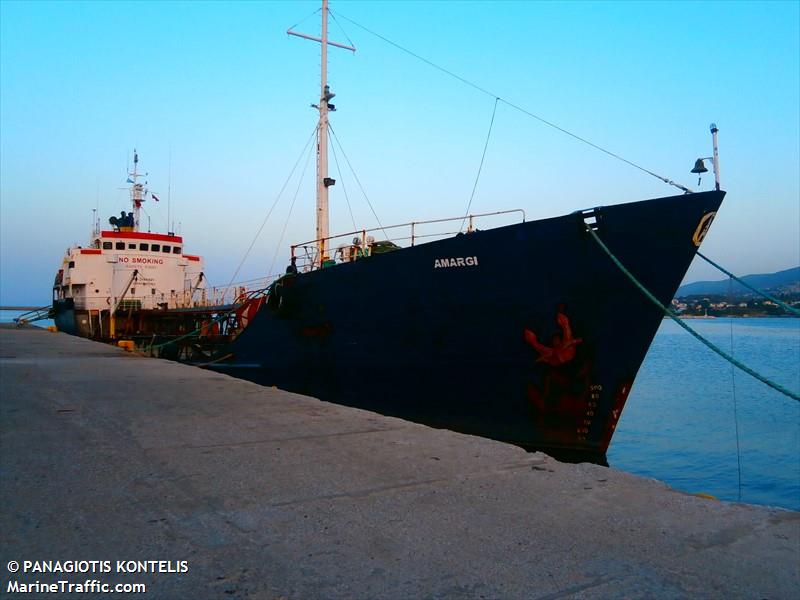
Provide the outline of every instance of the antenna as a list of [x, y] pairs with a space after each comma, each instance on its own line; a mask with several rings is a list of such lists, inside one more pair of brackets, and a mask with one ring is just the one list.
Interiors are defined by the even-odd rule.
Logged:
[[318, 250], [316, 260], [317, 266], [321, 267], [327, 257], [327, 250], [326, 246], [329, 233], [328, 187], [335, 184], [335, 180], [328, 176], [328, 111], [335, 111], [335, 105], [328, 103], [335, 95], [330, 90], [327, 80], [327, 53], [329, 45], [349, 50], [355, 53], [355, 47], [328, 41], [328, 0], [322, 0], [321, 23], [321, 38], [296, 32], [291, 29], [287, 30], [286, 34], [321, 43], [321, 83], [320, 100], [318, 105], [311, 105], [319, 110], [319, 118], [317, 132], [317, 217], [316, 234]]
[[170, 143], [168, 154], [168, 183], [167, 206], [167, 211], [168, 213], [167, 218], [168, 232], [170, 235], [174, 235], [173, 231], [174, 227], [170, 220], [171, 216], [171, 145]]
[[96, 206], [94, 210], [93, 219], [93, 233], [96, 235], [99, 231], [99, 206], [100, 202], [99, 181], [99, 176], [96, 179]]

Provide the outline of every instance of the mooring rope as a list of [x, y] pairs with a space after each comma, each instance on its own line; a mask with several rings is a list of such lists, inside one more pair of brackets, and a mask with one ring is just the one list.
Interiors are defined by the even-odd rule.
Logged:
[[664, 314], [674, 321], [691, 335], [710, 349], [739, 369], [777, 391], [795, 400], [800, 402], [800, 395], [765, 377], [739, 361], [704, 337], [690, 327], [672, 311], [661, 303], [617, 258], [589, 225], [585, 223], [586, 229], [605, 253], [620, 270], [651, 302], [662, 310]]
[[736, 276], [698, 251], [697, 255], [710, 264], [743, 286], [763, 297], [777, 304], [785, 310], [794, 314], [800, 316], [800, 310], [786, 304], [777, 298], [767, 293], [752, 286]]
[[[738, 411], [736, 392], [735, 374], [736, 368], [731, 364], [730, 370], [731, 372], [731, 386], [734, 418], [737, 461], [738, 487], [738, 500], [741, 501], [742, 497], [742, 477], [740, 436], [739, 432]], [[732, 357], [734, 354], [734, 317], [729, 316], [730, 352]], [[733, 289], [733, 279], [729, 277], [728, 295], [729, 301], [732, 301]]]

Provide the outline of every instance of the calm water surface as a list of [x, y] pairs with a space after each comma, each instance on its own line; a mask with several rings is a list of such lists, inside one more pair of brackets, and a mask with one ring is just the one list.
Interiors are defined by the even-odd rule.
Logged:
[[[776, 506], [800, 510], [800, 403], [775, 391], [737, 369], [733, 372], [730, 364], [701, 344], [671, 320], [664, 320], [638, 375], [608, 453], [609, 464], [615, 468], [659, 479], [680, 490], [709, 493], [721, 499]], [[795, 392], [800, 391], [800, 319], [761, 318], [739, 319], [688, 319], [690, 326], [726, 351], [731, 351], [731, 327], [734, 356], [760, 373]], [[738, 415], [739, 458], [741, 462], [741, 493], [737, 465], [737, 441], [734, 398]]]

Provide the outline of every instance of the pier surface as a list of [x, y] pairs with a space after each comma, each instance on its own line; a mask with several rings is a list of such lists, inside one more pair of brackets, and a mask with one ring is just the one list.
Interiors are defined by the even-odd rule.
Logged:
[[[134, 355], [94, 342], [32, 328], [2, 328], [0, 340], [0, 596], [6, 596], [10, 583], [57, 582], [145, 583], [148, 598], [250, 598], [284, 600], [320, 598], [770, 598], [797, 598], [800, 582], [800, 512], [712, 501], [675, 491], [660, 482], [593, 465], [569, 465], [501, 443], [427, 427], [260, 386], [196, 368]], [[24, 561], [110, 561], [110, 573], [23, 573]], [[116, 561], [172, 560], [167, 570], [186, 560], [187, 573], [120, 573]], [[9, 560], [21, 563], [20, 572], [9, 573]]]

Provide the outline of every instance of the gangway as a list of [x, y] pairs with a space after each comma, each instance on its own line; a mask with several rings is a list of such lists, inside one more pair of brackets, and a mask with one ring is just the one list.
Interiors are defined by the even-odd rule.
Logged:
[[38, 307], [32, 308], [12, 320], [18, 325], [16, 326], [23, 326], [34, 322], [53, 318], [52, 311], [52, 306], [44, 306], [42, 307]]

